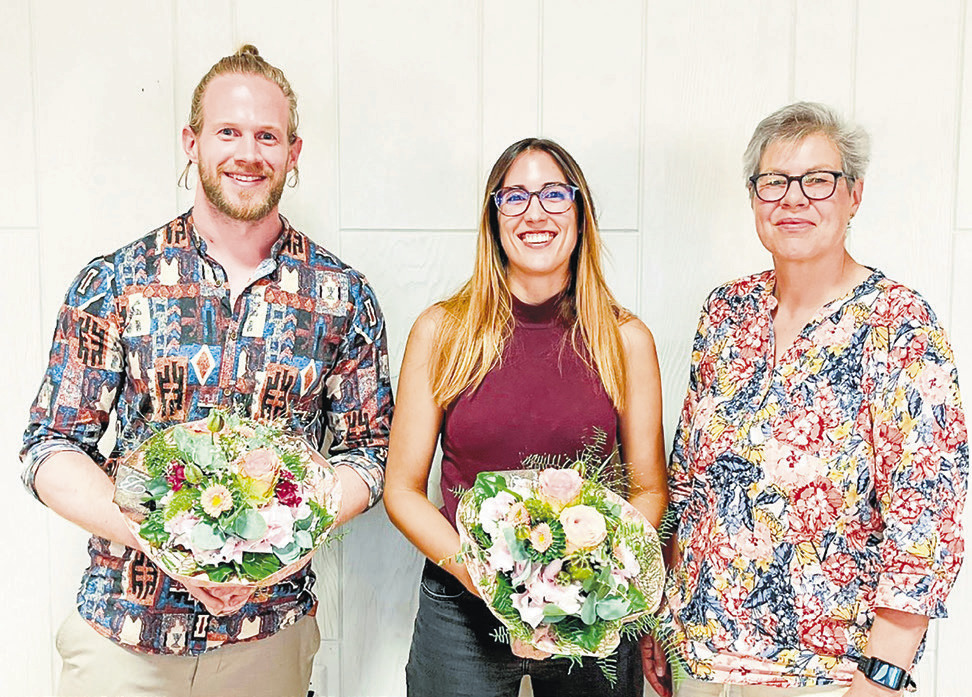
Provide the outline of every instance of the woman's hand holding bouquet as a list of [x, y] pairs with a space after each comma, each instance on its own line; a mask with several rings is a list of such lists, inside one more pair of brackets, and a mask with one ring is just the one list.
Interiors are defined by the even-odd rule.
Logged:
[[551, 469], [480, 473], [473, 487], [460, 500], [457, 519], [464, 561], [482, 597], [507, 629], [516, 654], [538, 659], [547, 655], [566, 657], [593, 656], [606, 657], [616, 649], [625, 625], [651, 613], [660, 601], [664, 577], [661, 549], [656, 531], [629, 503], [602, 485], [583, 478], [577, 469]]

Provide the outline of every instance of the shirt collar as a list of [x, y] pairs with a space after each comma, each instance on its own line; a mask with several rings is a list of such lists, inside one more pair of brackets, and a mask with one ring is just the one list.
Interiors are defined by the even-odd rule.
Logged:
[[[270, 256], [261, 263], [257, 270], [256, 277], [265, 275], [276, 269], [279, 264], [279, 258], [284, 248], [294, 235], [299, 234], [284, 216], [278, 214], [282, 227], [281, 231], [271, 248]], [[184, 215], [184, 225], [195, 248], [203, 258], [207, 258], [207, 243], [200, 233], [195, 229], [191, 207]]]

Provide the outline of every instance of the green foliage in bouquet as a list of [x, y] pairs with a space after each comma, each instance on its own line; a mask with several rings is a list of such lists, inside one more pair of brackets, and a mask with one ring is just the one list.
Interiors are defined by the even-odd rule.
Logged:
[[[260, 581], [314, 549], [334, 522], [334, 515], [313, 498], [316, 488], [310, 478], [309, 453], [303, 442], [290, 438], [278, 423], [260, 423], [222, 410], [214, 410], [201, 429], [197, 422], [176, 426], [154, 434], [139, 447], [145, 472], [151, 477], [145, 484], [144, 504], [151, 511], [140, 524], [139, 535], [160, 552], [173, 571], [192, 576], [204, 573], [213, 581]], [[282, 532], [278, 512], [276, 533], [268, 538], [270, 530], [267, 516], [272, 509], [304, 513]], [[212, 563], [219, 553], [232, 556]], [[287, 542], [270, 544], [269, 539]]]
[[623, 500], [626, 493], [624, 471], [616, 452], [606, 459], [601, 454], [607, 441], [606, 433], [597, 432], [594, 439], [570, 462], [558, 457], [535, 455], [523, 460], [528, 472], [481, 472], [470, 490], [461, 493], [457, 519], [463, 544], [460, 554], [493, 613], [504, 622], [503, 638], [524, 642], [576, 663], [585, 655], [595, 656], [609, 682], [617, 678], [611, 657], [620, 637], [641, 636], [657, 624], [650, 614], [659, 601], [664, 578], [660, 541], [653, 528]]

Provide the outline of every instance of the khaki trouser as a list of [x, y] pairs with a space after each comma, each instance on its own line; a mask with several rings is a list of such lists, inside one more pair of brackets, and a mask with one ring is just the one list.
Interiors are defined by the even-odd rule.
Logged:
[[755, 685], [737, 685], [699, 681], [687, 678], [679, 684], [674, 697], [841, 697], [849, 689], [847, 685], [841, 686], [829, 685], [791, 688], [771, 687]]
[[314, 617], [304, 617], [295, 624], [265, 639], [228, 645], [198, 656], [176, 656], [139, 653], [122, 647], [103, 637], [73, 610], [58, 632], [56, 643], [63, 662], [57, 694], [63, 697], [98, 695], [189, 697], [254, 696], [276, 697], [281, 696], [306, 697], [311, 674], [313, 658], [320, 644], [320, 634]]

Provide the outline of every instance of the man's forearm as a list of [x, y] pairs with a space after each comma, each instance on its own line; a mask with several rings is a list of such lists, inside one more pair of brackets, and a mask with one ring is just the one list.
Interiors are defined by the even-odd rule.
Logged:
[[78, 451], [71, 450], [56, 453], [47, 458], [38, 469], [34, 481], [38, 497], [57, 514], [94, 534], [127, 546], [136, 547], [135, 539], [125, 524], [123, 516], [113, 501], [115, 485], [90, 457]]
[[369, 487], [355, 469], [347, 465], [339, 465], [334, 469], [341, 485], [341, 506], [336, 522], [336, 526], [346, 523], [354, 517], [367, 509], [370, 499], [370, 491]]

